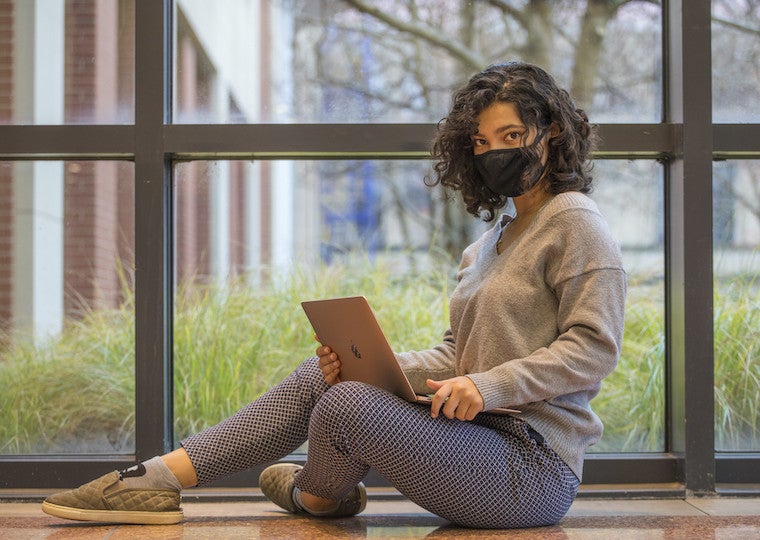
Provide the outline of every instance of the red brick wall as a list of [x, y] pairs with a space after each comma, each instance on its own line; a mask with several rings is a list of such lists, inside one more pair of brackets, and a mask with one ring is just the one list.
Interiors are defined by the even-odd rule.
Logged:
[[[65, 167], [64, 194], [65, 225], [64, 232], [64, 307], [67, 316], [75, 316], [83, 309], [102, 307], [115, 307], [122, 298], [118, 277], [119, 254], [126, 251], [121, 233], [122, 227], [130, 226], [134, 205], [133, 194], [124, 198], [124, 183], [132, 184], [132, 178], [124, 178], [123, 165], [115, 162], [100, 161], [96, 162], [68, 162]], [[112, 3], [95, 0], [66, 0], [65, 70], [65, 118], [67, 123], [91, 123], [111, 119], [119, 104], [119, 88], [117, 44], [118, 7]]]
[[272, 259], [272, 241], [271, 236], [272, 232], [271, 227], [272, 222], [271, 207], [270, 201], [272, 197], [271, 180], [271, 163], [268, 161], [261, 161], [261, 177], [259, 199], [261, 207], [260, 216], [261, 251], [260, 258], [262, 265], [266, 266], [270, 264]]
[[240, 161], [232, 161], [229, 168], [230, 180], [230, 213], [229, 218], [230, 236], [229, 241], [230, 263], [230, 273], [237, 276], [245, 270], [246, 242], [245, 220], [246, 212], [245, 167], [245, 163]]
[[12, 284], [13, 250], [12, 242], [13, 234], [13, 200], [12, 165], [8, 163], [0, 163], [0, 344], [2, 340], [2, 334], [10, 329], [12, 321]]
[[14, 38], [14, 9], [13, 0], [0, 0], [0, 123], [7, 124], [12, 121], [13, 72]]
[[[178, 284], [187, 281], [205, 281], [210, 272], [209, 243], [210, 211], [209, 207], [208, 162], [188, 162], [175, 169], [175, 273]], [[201, 62], [194, 39], [186, 33], [178, 38], [177, 53], [178, 70], [176, 87], [177, 97], [177, 115], [180, 119], [194, 113], [200, 107], [207, 105], [201, 100], [208, 95], [198, 91], [204, 77], [199, 66]]]
[[64, 307], [68, 316], [76, 316], [81, 309], [100, 307], [114, 307], [121, 298], [118, 279], [119, 226], [118, 217], [118, 197], [119, 193], [118, 164], [111, 162], [67, 162], [65, 174], [64, 199], [65, 222], [64, 235]]
[[[94, 236], [96, 196], [97, 189], [94, 162], [71, 162], [66, 164], [64, 176], [64, 214], [65, 218], [64, 239], [64, 308], [67, 315], [74, 315], [93, 306], [95, 301], [94, 284], [95, 263], [94, 258]], [[95, 83], [95, 7], [93, 2], [85, 0], [66, 0], [65, 7], [65, 122], [89, 123], [94, 119]]]
[[[118, 46], [117, 99], [120, 113], [117, 120], [124, 123], [134, 123], [134, 81], [135, 77], [134, 40], [135, 21], [134, 16], [134, 0], [120, 0], [118, 7]], [[125, 271], [125, 277], [129, 279], [127, 285], [133, 292], [135, 233], [134, 167], [132, 163], [121, 163], [118, 169], [118, 194], [117, 198], [118, 220], [119, 225], [117, 234], [118, 256]]]
[[97, 58], [95, 47], [96, 32], [95, 25], [95, 3], [91, 0], [65, 0], [65, 115], [67, 123], [91, 123], [94, 119], [95, 105], [95, 70]]
[[[117, 175], [118, 179], [117, 194], [118, 228], [116, 232], [117, 236], [117, 256], [126, 280], [124, 285], [128, 287], [130, 291], [134, 291], [134, 276], [135, 258], [134, 254], [135, 246], [135, 200], [134, 177], [134, 167], [132, 163], [119, 163]], [[120, 294], [120, 300], [124, 299], [124, 294]], [[120, 293], [126, 292], [122, 290], [120, 285]]]
[[175, 273], [179, 284], [185, 281], [205, 281], [210, 272], [209, 247], [209, 193], [207, 163], [203, 162], [190, 162], [182, 164], [181, 171], [175, 184], [175, 223], [176, 227], [175, 236]]
[[[12, 163], [0, 163], [0, 334], [10, 328], [12, 315], [12, 274], [13, 262], [12, 258], [13, 218], [13, 174]], [[14, 13], [12, 0], [0, 0], [0, 124], [6, 124], [11, 123], [13, 115], [12, 107], [13, 93], [13, 69]]]

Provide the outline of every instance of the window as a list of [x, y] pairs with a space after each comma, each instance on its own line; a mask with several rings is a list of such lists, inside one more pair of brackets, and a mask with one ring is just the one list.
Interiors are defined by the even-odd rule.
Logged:
[[[447, 297], [453, 286], [459, 254], [464, 247], [442, 242], [452, 231], [437, 190], [427, 188], [422, 179], [431, 173], [428, 161], [323, 160], [258, 162], [224, 161], [179, 163], [175, 169], [175, 268], [177, 288], [174, 316], [175, 405], [175, 435], [180, 439], [221, 420], [275, 384], [314, 351], [312, 335], [299, 304], [303, 299], [363, 294], [369, 297], [395, 350], [425, 349], [437, 345], [448, 324]], [[621, 242], [629, 278], [628, 328], [621, 365], [608, 380], [594, 405], [606, 424], [606, 436], [595, 452], [664, 451], [664, 271], [662, 173], [655, 161], [603, 160], [594, 169], [599, 183], [593, 195]], [[465, 243], [473, 242], [487, 225], [466, 217]]]
[[760, 26], [757, 22], [760, 18], [760, 6], [755, 2], [733, 2], [729, 0], [713, 0], [712, 5], [712, 24], [713, 78], [712, 82], [713, 96], [713, 118], [715, 122], [738, 123], [757, 123], [760, 118], [760, 98], [757, 91], [760, 80]]
[[0, 243], [3, 255], [0, 259], [0, 410], [0, 454], [130, 453], [134, 452], [134, 216], [133, 164], [109, 161], [0, 161]]
[[[757, 152], [749, 156], [745, 152], [714, 163], [712, 187], [713, 231], [715, 424], [715, 448], [720, 452], [757, 452], [760, 448], [760, 420], [755, 402], [760, 388], [760, 352], [758, 348], [758, 276], [760, 272], [760, 171], [757, 160], [742, 158], [758, 156]], [[760, 74], [757, 68], [760, 55], [760, 29], [757, 24], [760, 7], [756, 2], [732, 2], [724, 0], [714, 0], [711, 5], [712, 27], [712, 58], [713, 122], [748, 124], [758, 122], [758, 98], [756, 90]], [[736, 133], [737, 137], [744, 138], [746, 134]]]
[[[624, 358], [593, 404], [607, 425], [606, 436], [586, 461], [585, 483], [681, 482], [684, 490], [707, 494], [727, 482], [758, 482], [757, 421], [743, 411], [758, 389], [736, 389], [735, 367], [722, 370], [725, 347], [744, 343], [743, 334], [727, 331], [730, 314], [738, 315], [757, 262], [749, 255], [758, 246], [746, 201], [760, 154], [756, 96], [756, 4], [721, 0], [534, 3], [388, 1], [370, 4], [385, 10], [388, 20], [373, 17], [367, 1], [340, 2], [219, 0], [212, 9], [203, 1], [70, 0], [63, 2], [0, 0], [0, 255], [0, 386], [20, 379], [19, 361], [5, 361], [16, 348], [61, 345], [51, 356], [60, 361], [73, 333], [102, 318], [107, 339], [90, 339], [88, 374], [103, 376], [119, 406], [114, 419], [98, 419], [72, 435], [59, 429], [74, 422], [57, 418], [54, 428], [1, 426], [0, 486], [13, 488], [76, 485], [102, 471], [171, 449], [176, 439], [219, 419], [261, 390], [241, 385], [238, 395], [221, 397], [205, 375], [219, 357], [230, 381], [243, 369], [259, 371], [247, 350], [228, 350], [234, 344], [189, 336], [200, 327], [214, 330], [236, 294], [265, 298], [274, 312], [289, 309], [299, 358], [312, 352], [311, 338], [299, 331], [306, 322], [286, 288], [301, 279], [313, 288], [326, 282], [300, 271], [305, 266], [333, 271], [350, 261], [381, 273], [390, 259], [394, 270], [419, 277], [431, 257], [441, 257], [440, 268], [453, 268], [462, 246], [480, 231], [477, 221], [454, 212], [420, 182], [429, 169], [428, 144], [454, 88], [487, 63], [518, 58], [545, 65], [599, 124], [595, 198], [622, 244], [630, 286]], [[414, 326], [440, 330], [451, 273], [443, 271], [425, 282], [422, 302], [432, 306]], [[22, 417], [21, 398], [33, 408], [49, 390], [48, 383], [26, 382], [0, 394], [3, 419]], [[48, 234], [58, 238], [39, 252], [27, 242]], [[207, 358], [193, 363], [193, 345], [202, 345]], [[232, 312], [227, 320], [265, 330]], [[408, 315], [390, 317], [378, 307], [384, 327]], [[417, 346], [401, 332], [397, 348]], [[30, 320], [34, 330], [22, 341], [20, 329]], [[17, 224], [44, 223], [38, 231]]]
[[760, 251], [760, 168], [757, 161], [739, 160], [715, 163], [713, 176], [714, 192], [713, 196], [715, 305], [715, 416], [716, 449], [720, 451], [756, 451], [760, 449], [760, 419], [756, 402], [760, 391]]
[[[571, 9], [560, 3], [543, 12], [526, 3], [520, 16], [487, 4], [441, 2], [410, 10], [407, 3], [389, 2], [383, 9], [385, 21], [342, 3], [316, 5], [298, 1], [247, 5], [244, 11], [211, 9], [202, 1], [177, 2], [177, 62], [175, 72], [176, 121], [204, 122], [432, 122], [446, 113], [451, 93], [473, 68], [446, 47], [407, 29], [409, 24], [436, 28], [471, 55], [489, 63], [528, 56], [548, 65], [598, 121], [622, 122], [660, 117], [661, 10], [649, 3], [637, 2], [618, 8]], [[434, 250], [450, 255], [445, 265], [454, 271], [462, 250], [482, 227], [465, 215], [452, 216], [446, 223], [434, 223], [435, 215], [462, 214], [459, 208], [444, 209], [441, 194], [408, 195], [413, 185], [422, 188], [425, 171], [389, 166], [388, 162], [318, 162], [305, 169], [291, 162], [271, 161], [251, 165], [184, 163], [176, 170], [176, 267], [183, 299], [188, 276], [215, 276], [214, 282], [274, 265], [278, 274], [292, 270], [301, 261], [331, 265], [345, 253], [366, 252], [373, 258], [394, 243], [392, 225], [408, 237], [419, 236], [429, 254]], [[621, 381], [596, 401], [605, 409], [609, 435], [598, 451], [664, 450], [663, 370], [664, 354], [663, 185], [651, 167], [657, 162], [606, 162], [598, 167], [599, 191], [619, 237], [624, 240], [627, 263], [633, 266], [631, 320], [647, 326], [646, 343], [633, 343], [615, 377]], [[402, 268], [426, 269], [406, 238], [396, 254]], [[620, 396], [627, 395], [644, 424], [632, 429], [630, 416], [619, 415]], [[400, 200], [421, 201], [426, 207], [396, 210]], [[642, 367], [637, 356], [641, 350], [653, 349], [648, 367]], [[201, 169], [214, 177], [194, 182], [184, 178]], [[645, 392], [656, 393], [659, 410], [653, 411]], [[607, 39], [595, 41], [598, 26], [606, 27]], [[251, 78], [250, 65], [261, 70], [261, 78]], [[255, 186], [253, 196], [242, 195], [245, 185]], [[572, 29], [572, 34], [556, 31], [559, 24]], [[471, 20], [472, 27], [446, 23]], [[268, 38], [270, 50], [256, 45]], [[471, 41], [463, 36], [477, 28]], [[649, 406], [636, 406], [644, 396]], [[251, 231], [256, 237], [244, 237], [243, 231]], [[308, 230], [312, 238], [298, 238]], [[440, 289], [447, 290], [446, 275]]]
[[[485, 2], [444, 1], [428, 3], [391, 0], [382, 4], [278, 0], [267, 2], [220, 1], [213, 6], [202, 0], [181, 0], [176, 3], [175, 121], [193, 123], [299, 123], [388, 122], [397, 123], [436, 122], [447, 112], [451, 94], [467, 77], [487, 64], [519, 59], [537, 63], [552, 72], [597, 122], [654, 122], [661, 117], [661, 8], [649, 2], [598, 3], [570, 2], [539, 4], [518, 1], [511, 6]], [[376, 6], [382, 14], [382, 20], [371, 13]]]
[[0, 8], [0, 47], [3, 51], [0, 61], [0, 123], [49, 125], [64, 124], [105, 124], [133, 122], [134, 92], [134, 0], [45, 2], [40, 0], [5, 0]]

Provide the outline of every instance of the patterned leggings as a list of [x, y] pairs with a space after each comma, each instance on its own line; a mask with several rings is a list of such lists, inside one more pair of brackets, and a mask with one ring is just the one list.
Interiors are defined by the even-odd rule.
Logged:
[[576, 495], [579, 483], [573, 472], [526, 422], [513, 417], [481, 413], [471, 422], [431, 417], [427, 407], [409, 403], [376, 387], [356, 382], [346, 382], [328, 387], [314, 357], [302, 364], [282, 382], [222, 422], [182, 441], [195, 468], [201, 485], [226, 475], [287, 456], [309, 439], [306, 467], [296, 476], [296, 487], [321, 497], [338, 499], [348, 493], [373, 467], [410, 500], [431, 512], [462, 526], [484, 528], [516, 528], [554, 524], [564, 516]]

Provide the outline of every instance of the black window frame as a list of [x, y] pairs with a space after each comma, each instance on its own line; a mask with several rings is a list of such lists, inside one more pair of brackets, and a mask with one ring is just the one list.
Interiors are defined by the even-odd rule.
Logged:
[[[0, 125], [0, 160], [133, 160], [135, 164], [136, 353], [135, 380], [136, 435], [134, 455], [0, 456], [0, 489], [70, 487], [103, 473], [173, 449], [172, 374], [172, 226], [172, 166], [176, 159], [279, 159], [426, 158], [434, 124], [310, 124], [196, 125], [171, 123], [172, 0], [135, 0], [135, 120], [133, 125]], [[661, 453], [591, 454], [586, 459], [584, 484], [632, 486], [630, 492], [706, 494], [725, 491], [734, 493], [737, 486], [749, 493], [757, 493], [760, 482], [760, 453], [717, 453], [714, 448], [712, 161], [718, 159], [760, 159], [760, 124], [712, 124], [711, 65], [711, 0], [663, 0], [663, 118], [659, 124], [600, 124], [601, 144], [596, 159], [654, 159], [663, 162], [665, 173], [666, 399], [666, 451]], [[219, 486], [254, 486], [257, 481], [257, 469], [220, 482]], [[643, 484], [672, 486], [667, 488], [634, 488]]]

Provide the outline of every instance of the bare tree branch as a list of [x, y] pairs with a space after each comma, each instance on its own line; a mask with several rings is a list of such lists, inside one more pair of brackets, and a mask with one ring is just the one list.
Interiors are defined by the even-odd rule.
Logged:
[[464, 45], [444, 36], [435, 29], [418, 24], [409, 23], [391, 15], [372, 5], [366, 4], [360, 0], [343, 0], [349, 5], [359, 11], [371, 16], [400, 31], [422, 39], [437, 47], [446, 50], [454, 57], [460, 60], [474, 70], [480, 70], [486, 65], [486, 59]]
[[729, 20], [714, 16], [713, 15], [712, 21], [717, 23], [739, 31], [753, 35], [760, 36], [760, 28], [751, 27], [747, 25], [740, 24]]
[[500, 10], [503, 14], [508, 16], [514, 19], [521, 25], [526, 28], [528, 27], [528, 22], [523, 12], [517, 9], [510, 5], [506, 2], [502, 0], [488, 0], [487, 3], [496, 8]]

